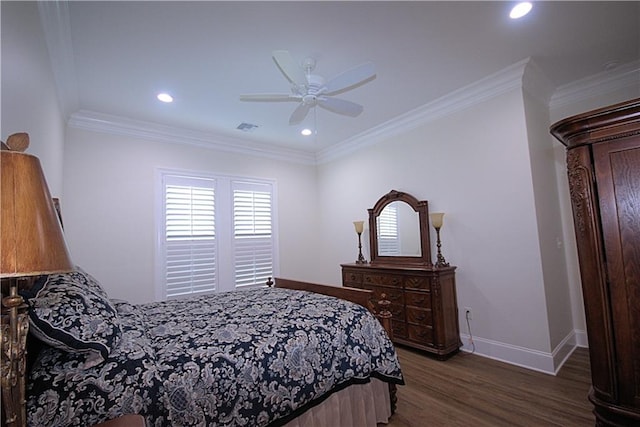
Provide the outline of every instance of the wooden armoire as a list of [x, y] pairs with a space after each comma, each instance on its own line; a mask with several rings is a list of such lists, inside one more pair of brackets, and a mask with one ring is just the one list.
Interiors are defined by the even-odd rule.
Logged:
[[570, 194], [573, 211], [588, 335], [592, 382], [589, 398], [595, 407], [596, 426], [640, 426], [640, 98], [565, 119], [551, 126], [551, 133], [567, 147], [567, 163]]

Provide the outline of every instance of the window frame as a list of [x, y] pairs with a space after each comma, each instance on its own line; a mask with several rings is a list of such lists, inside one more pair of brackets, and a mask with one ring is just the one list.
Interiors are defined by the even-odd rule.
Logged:
[[[164, 247], [165, 231], [164, 219], [165, 215], [165, 176], [181, 176], [197, 179], [207, 179], [215, 181], [216, 260], [217, 264], [215, 292], [220, 292], [266, 286], [263, 284], [247, 285], [236, 288], [235, 277], [235, 264], [233, 196], [232, 183], [237, 182], [269, 186], [271, 190], [272, 275], [276, 277], [279, 273], [278, 205], [277, 183], [274, 179], [250, 177], [180, 169], [164, 168], [156, 168], [155, 236], [155, 300], [160, 301], [170, 298], [180, 298], [181, 296], [167, 297], [167, 292], [165, 279], [166, 263]], [[185, 294], [187, 296], [196, 294]]]
[[[378, 254], [381, 256], [396, 256], [400, 255], [400, 251], [401, 245], [399, 229], [399, 218], [397, 205], [388, 204], [380, 213], [376, 218], [376, 229], [378, 233]], [[386, 234], [387, 230], [391, 232], [390, 234]]]

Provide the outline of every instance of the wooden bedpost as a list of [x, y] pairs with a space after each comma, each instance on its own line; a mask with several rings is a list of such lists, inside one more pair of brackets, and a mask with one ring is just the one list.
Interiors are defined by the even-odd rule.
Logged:
[[382, 293], [381, 298], [378, 302], [377, 316], [381, 323], [383, 327], [386, 331], [390, 339], [393, 340], [393, 333], [391, 321], [392, 313], [388, 310], [391, 303], [386, 297], [386, 293]]
[[275, 285], [270, 277], [266, 283], [268, 287], [284, 288], [308, 291], [326, 295], [332, 296], [350, 301], [365, 307], [377, 317], [391, 339], [392, 339], [391, 313], [389, 309], [391, 302], [386, 298], [386, 294], [382, 294], [380, 300], [376, 302], [373, 296], [373, 291], [369, 290], [349, 287], [324, 285], [285, 279], [279, 278], [275, 278]]

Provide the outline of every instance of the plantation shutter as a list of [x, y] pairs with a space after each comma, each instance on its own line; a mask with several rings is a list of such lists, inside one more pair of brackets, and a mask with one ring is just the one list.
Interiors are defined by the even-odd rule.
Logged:
[[262, 286], [273, 274], [274, 258], [274, 241], [272, 220], [273, 216], [273, 207], [272, 202], [273, 190], [270, 184], [236, 181], [232, 183], [233, 203], [233, 219], [234, 271], [236, 288], [258, 285]]
[[215, 181], [211, 179], [165, 175], [164, 184], [165, 265], [166, 297], [172, 297], [216, 291], [216, 238], [215, 215]]
[[398, 222], [397, 207], [392, 204], [385, 207], [377, 218], [378, 242], [378, 251], [380, 255], [391, 256], [400, 254], [399, 245]]

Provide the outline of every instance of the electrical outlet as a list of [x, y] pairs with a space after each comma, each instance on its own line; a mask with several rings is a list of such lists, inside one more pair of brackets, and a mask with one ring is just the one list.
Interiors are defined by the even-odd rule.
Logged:
[[471, 307], [464, 307], [465, 314], [465, 318], [469, 320], [473, 319], [472, 318], [472, 311]]

